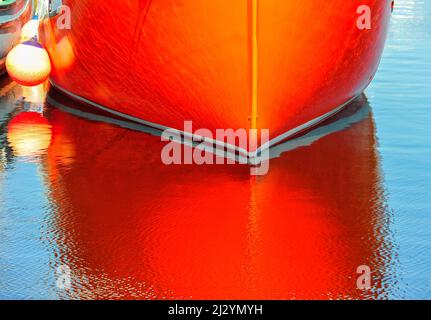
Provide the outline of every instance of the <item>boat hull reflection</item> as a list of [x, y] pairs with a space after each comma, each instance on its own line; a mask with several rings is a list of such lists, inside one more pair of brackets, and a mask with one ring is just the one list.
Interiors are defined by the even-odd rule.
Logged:
[[[52, 141], [45, 164], [46, 176], [50, 191], [50, 197], [57, 209], [49, 227], [47, 236], [58, 250], [53, 266], [68, 265], [73, 273], [72, 290], [62, 294], [69, 298], [160, 299], [313, 299], [386, 297], [385, 282], [391, 248], [385, 246], [387, 227], [383, 193], [381, 185], [374, 124], [366, 100], [362, 97], [345, 116], [356, 119], [337, 128], [345, 130], [316, 135], [311, 145], [304, 143], [286, 153], [281, 149], [276, 152], [281, 156], [271, 160], [269, 174], [258, 178], [250, 176], [248, 167], [240, 165], [208, 166], [164, 166], [160, 160], [161, 144], [159, 138], [110, 124], [85, 120], [56, 108], [50, 109], [48, 117], [52, 125]], [[368, 265], [373, 272], [372, 289], [363, 291], [357, 288], [357, 267]]]

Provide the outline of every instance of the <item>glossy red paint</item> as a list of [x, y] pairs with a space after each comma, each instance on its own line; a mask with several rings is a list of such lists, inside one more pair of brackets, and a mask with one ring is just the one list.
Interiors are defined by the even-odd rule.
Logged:
[[52, 58], [53, 70], [51, 78], [54, 83], [72, 93], [119, 112], [160, 125], [182, 130], [184, 120], [192, 120], [195, 128], [246, 128], [270, 129], [271, 139], [327, 113], [359, 94], [367, 87], [377, 70], [387, 33], [392, 0], [365, 0], [360, 3], [371, 8], [372, 30], [361, 30], [357, 28], [358, 2], [341, 0], [240, 0], [236, 1], [220, 0], [138, 0], [125, 2], [90, 0], [85, 1], [65, 0], [72, 13], [72, 29], [60, 31], [56, 26], [56, 18], [44, 21], [40, 30], [41, 37]]

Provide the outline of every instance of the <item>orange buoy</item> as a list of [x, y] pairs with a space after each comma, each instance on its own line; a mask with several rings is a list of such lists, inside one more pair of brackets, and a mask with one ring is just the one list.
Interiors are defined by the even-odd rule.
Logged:
[[22, 85], [27, 86], [36, 86], [46, 81], [51, 71], [51, 65], [48, 53], [36, 40], [29, 40], [18, 45], [10, 51], [6, 59], [6, 67], [7, 71], [13, 80]]

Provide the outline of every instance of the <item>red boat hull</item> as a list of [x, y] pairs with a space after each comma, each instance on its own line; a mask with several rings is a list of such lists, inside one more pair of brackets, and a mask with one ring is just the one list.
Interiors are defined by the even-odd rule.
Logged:
[[273, 143], [304, 127], [314, 124], [363, 92], [376, 72], [384, 46], [391, 12], [391, 0], [365, 0], [360, 3], [371, 8], [371, 29], [360, 30], [357, 26], [359, 4], [354, 1], [336, 0], [239, 0], [235, 1], [221, 0], [138, 0], [125, 2], [120, 5], [115, 0], [90, 0], [84, 1], [66, 0], [62, 2], [71, 8], [71, 29], [57, 28], [59, 16], [43, 22], [40, 32], [41, 38], [52, 58], [53, 70], [51, 77], [52, 83], [64, 91], [121, 114], [162, 126], [182, 130], [186, 120], [192, 120], [194, 128], [223, 129], [255, 128], [268, 129]]

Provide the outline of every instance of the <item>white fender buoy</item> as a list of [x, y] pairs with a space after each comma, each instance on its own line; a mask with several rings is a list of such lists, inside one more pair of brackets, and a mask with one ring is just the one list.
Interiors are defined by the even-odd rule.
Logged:
[[6, 67], [7, 71], [13, 80], [22, 85], [27, 86], [36, 86], [46, 81], [51, 71], [51, 65], [48, 53], [37, 41], [32, 39], [24, 42], [18, 45], [11, 50], [7, 56], [6, 61]]

